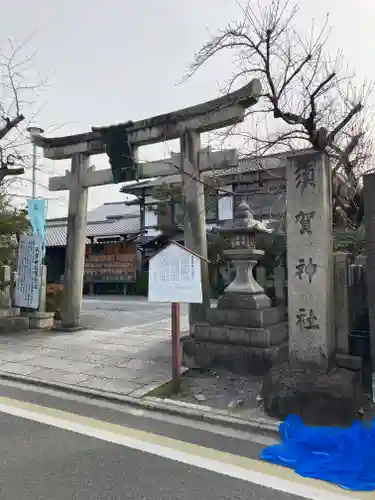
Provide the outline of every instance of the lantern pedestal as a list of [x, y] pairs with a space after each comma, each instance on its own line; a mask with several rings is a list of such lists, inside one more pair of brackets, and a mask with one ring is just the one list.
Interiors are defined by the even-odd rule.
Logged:
[[242, 202], [236, 215], [233, 228], [220, 231], [231, 237], [231, 246], [223, 252], [232, 260], [236, 273], [235, 280], [227, 287], [216, 308], [211, 308], [206, 311], [205, 321], [191, 325], [190, 337], [183, 342], [184, 365], [206, 368], [221, 365], [233, 372], [242, 373], [263, 374], [268, 372], [271, 366], [288, 357], [287, 325], [283, 320], [283, 311], [271, 306], [271, 301], [253, 275], [253, 269], [264, 255], [263, 251], [255, 248], [255, 235], [259, 230], [257, 226], [258, 222], [252, 218], [248, 205]]
[[264, 251], [255, 249], [242, 251], [240, 250], [227, 250], [226, 253], [235, 253], [232, 258], [232, 261], [236, 271], [236, 275], [234, 280], [227, 288], [218, 302], [218, 308], [223, 309], [263, 309], [271, 307], [271, 300], [265, 293], [264, 288], [254, 279], [254, 269], [258, 262], [264, 255]]

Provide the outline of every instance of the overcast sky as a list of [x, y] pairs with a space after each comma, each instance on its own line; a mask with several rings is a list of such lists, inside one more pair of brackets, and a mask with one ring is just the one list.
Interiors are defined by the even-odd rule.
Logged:
[[[55, 136], [89, 131], [91, 127], [144, 118], [208, 100], [217, 96], [219, 83], [223, 83], [232, 71], [231, 61], [221, 58], [210, 64], [187, 83], [176, 85], [197, 49], [217, 27], [223, 27], [230, 21], [239, 18], [236, 0], [190, 0], [186, 2], [174, 0], [14, 0], [0, 0], [0, 47], [6, 46], [8, 37], [22, 41], [35, 32], [29, 44], [31, 50], [38, 49], [32, 67], [45, 77], [52, 75], [45, 90], [36, 97], [36, 105], [39, 110], [35, 123], [44, 128], [61, 126]], [[342, 49], [349, 66], [355, 69], [359, 83], [363, 79], [375, 79], [374, 50], [375, 3], [369, 0], [314, 0], [301, 0], [300, 28], [307, 31], [314, 16], [320, 23], [329, 9], [332, 28], [330, 43], [333, 52]], [[38, 172], [38, 195], [57, 199], [49, 201], [49, 217], [64, 216], [67, 211], [67, 197], [62, 194], [50, 193], [42, 187], [48, 184], [48, 176]], [[104, 202], [124, 199], [116, 186], [90, 189], [89, 205], [91, 209]], [[178, 152], [178, 145], [169, 143], [141, 149], [141, 159], [157, 159], [167, 156], [171, 148]], [[39, 166], [48, 174], [61, 174], [70, 165], [61, 161], [52, 162], [39, 159]], [[106, 156], [92, 157], [92, 163], [101, 169], [107, 165]], [[20, 195], [31, 191], [31, 186], [17, 188]]]

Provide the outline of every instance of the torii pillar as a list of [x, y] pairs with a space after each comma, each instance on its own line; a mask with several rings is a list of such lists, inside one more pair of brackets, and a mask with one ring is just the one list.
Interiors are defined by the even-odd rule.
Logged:
[[61, 318], [63, 326], [68, 329], [73, 329], [79, 327], [81, 310], [84, 275], [85, 247], [86, 239], [85, 234], [87, 219], [88, 187], [86, 187], [84, 181], [85, 177], [90, 170], [89, 163], [89, 156], [79, 153], [72, 154], [71, 167], [71, 171], [66, 173], [67, 180], [69, 187], [68, 224], [64, 280], [65, 284], [61, 314]]

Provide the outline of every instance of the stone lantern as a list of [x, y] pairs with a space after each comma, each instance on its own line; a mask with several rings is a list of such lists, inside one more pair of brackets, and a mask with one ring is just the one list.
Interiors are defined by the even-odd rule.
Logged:
[[243, 200], [235, 213], [234, 223], [232, 228], [220, 228], [218, 232], [229, 240], [229, 248], [224, 250], [224, 254], [231, 260], [235, 268], [236, 273], [234, 281], [228, 286], [224, 294], [219, 300], [218, 308], [257, 309], [269, 308], [271, 305], [271, 299], [265, 295], [265, 291], [255, 279], [253, 275], [254, 268], [264, 255], [264, 251], [256, 248], [256, 237], [257, 233], [271, 232], [261, 222], [254, 219], [252, 215], [248, 204]]
[[258, 232], [270, 232], [261, 222], [254, 219], [247, 203], [243, 201], [236, 212], [232, 228], [223, 228], [218, 231], [229, 239], [229, 247], [224, 252], [233, 262], [236, 272], [236, 277], [220, 298], [217, 307], [207, 308], [205, 320], [191, 325], [189, 338], [184, 339], [183, 344], [184, 362], [186, 366], [213, 367], [222, 366], [238, 373], [246, 372], [259, 375], [267, 372], [271, 365], [288, 357], [287, 328], [281, 309], [271, 306], [271, 300], [253, 276], [254, 268], [265, 252], [256, 248], [255, 241]]

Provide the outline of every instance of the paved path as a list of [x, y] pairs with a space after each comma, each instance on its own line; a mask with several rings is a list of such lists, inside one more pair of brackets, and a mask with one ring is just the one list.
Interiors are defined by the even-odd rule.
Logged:
[[[144, 298], [130, 297], [130, 298], [118, 296], [108, 297], [85, 298], [81, 318], [82, 324], [90, 328], [107, 330], [108, 329], [121, 331], [125, 327], [138, 326], [144, 324], [149, 325], [170, 318], [170, 305], [166, 304], [150, 303]], [[182, 315], [186, 315], [187, 311], [187, 307], [183, 305], [181, 309]]]
[[322, 482], [301, 478], [287, 468], [277, 467], [257, 460], [263, 447], [276, 442], [268, 437], [230, 430], [223, 426], [206, 426], [201, 422], [192, 422], [162, 414], [136, 411], [125, 406], [99, 404], [80, 398], [70, 398], [0, 385], [0, 423], [1, 471], [0, 496], [2, 500], [64, 500], [68, 499], [91, 500], [131, 499], [136, 500], [309, 500], [369, 500], [375, 498], [373, 493], [348, 492]]
[[[23, 375], [40, 380], [71, 385], [136, 397], [141, 397], [155, 386], [170, 379], [171, 375], [171, 352], [169, 306], [162, 304], [150, 304], [141, 299], [107, 299], [85, 300], [81, 322], [89, 327], [82, 331], [71, 333], [39, 332], [22, 335], [0, 335], [0, 373]], [[186, 313], [181, 319], [181, 328], [185, 329], [189, 326]]]

